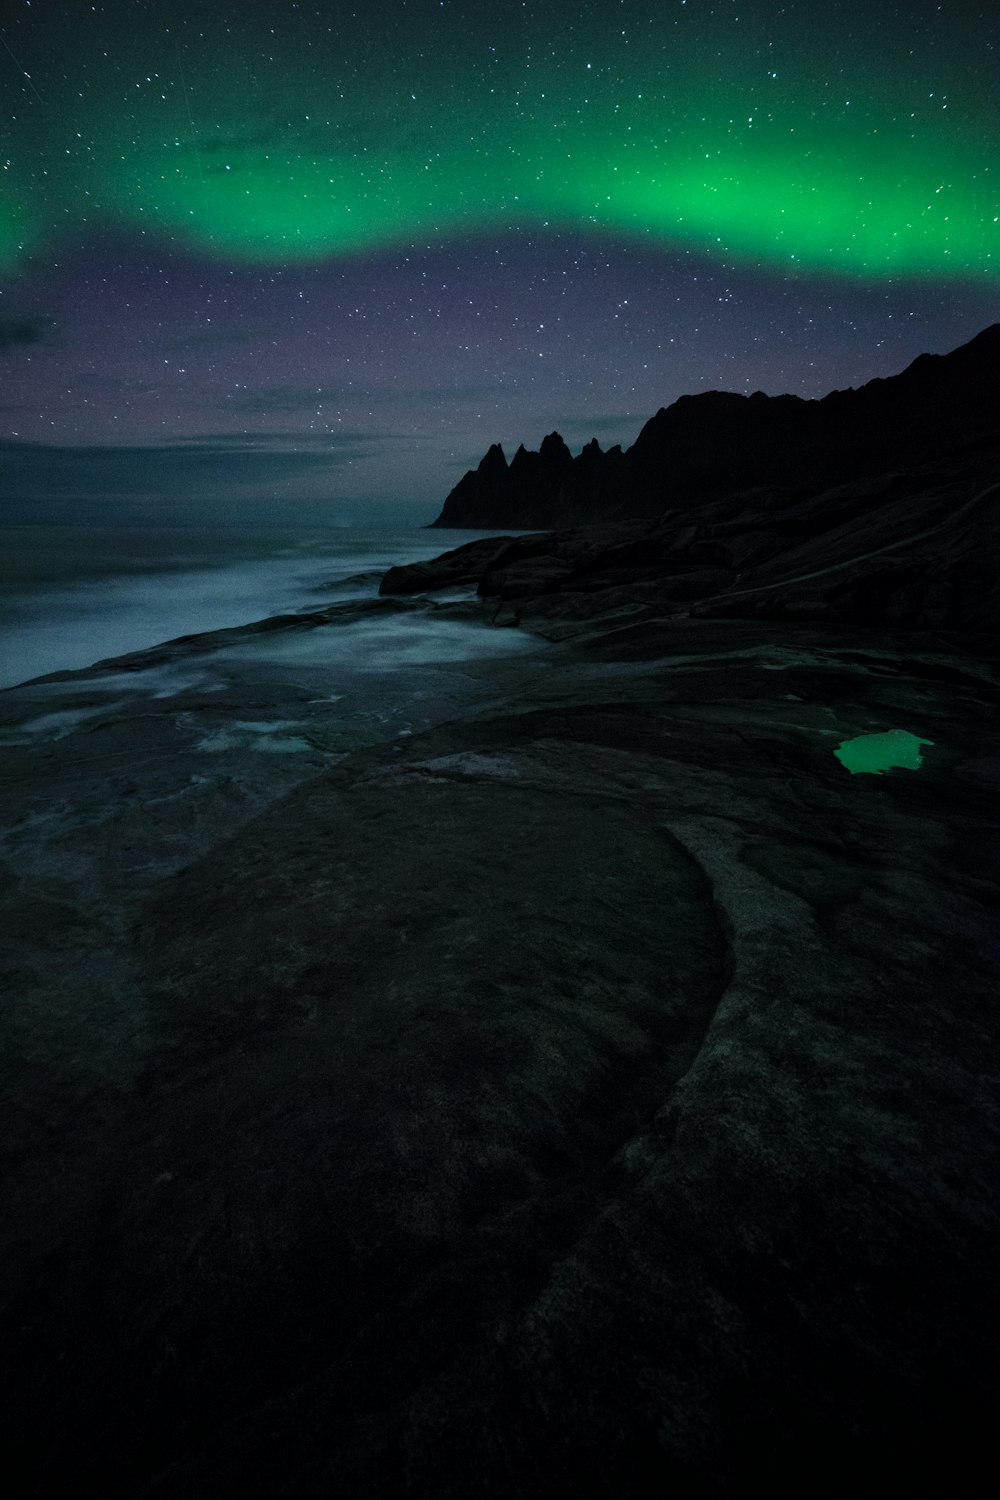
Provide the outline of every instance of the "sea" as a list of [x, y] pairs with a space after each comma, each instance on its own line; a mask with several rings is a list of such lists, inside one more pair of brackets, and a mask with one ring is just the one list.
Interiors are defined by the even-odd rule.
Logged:
[[[380, 577], [389, 567], [437, 555], [483, 534], [406, 525], [344, 525], [335, 511], [314, 502], [284, 501], [272, 510], [185, 506], [169, 511], [117, 500], [68, 512], [66, 505], [9, 507], [0, 524], [0, 688], [9, 688], [49, 673], [74, 670], [186, 636], [244, 625], [277, 614], [303, 612], [337, 602], [377, 596]], [[422, 620], [420, 628], [422, 658], [453, 655], [456, 637], [485, 639], [498, 633]], [[373, 623], [373, 632], [392, 651], [392, 622]], [[414, 633], [401, 621], [395, 636], [413, 650]], [[358, 631], [343, 634], [344, 648], [361, 640]]]

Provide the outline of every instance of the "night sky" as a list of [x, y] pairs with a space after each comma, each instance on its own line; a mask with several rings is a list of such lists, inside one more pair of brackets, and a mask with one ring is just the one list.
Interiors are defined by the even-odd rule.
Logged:
[[0, 432], [8, 489], [329, 498], [354, 520], [387, 499], [414, 501], [414, 522], [429, 519], [450, 487], [493, 441], [534, 446], [555, 427], [576, 451], [588, 438], [628, 444], [658, 407], [705, 387], [815, 396], [897, 371], [924, 349], [944, 353], [1000, 317], [1000, 8], [983, 4], [839, 0], [781, 5], [737, 0], [372, 0], [372, 4], [5, 0], [0, 10]]

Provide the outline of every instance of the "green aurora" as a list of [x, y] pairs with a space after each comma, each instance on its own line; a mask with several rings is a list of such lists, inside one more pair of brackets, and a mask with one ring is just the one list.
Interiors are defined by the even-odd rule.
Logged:
[[[551, 7], [549, 26], [492, 27], [419, 7], [412, 29], [383, 44], [331, 36], [324, 49], [306, 48], [293, 26], [265, 37], [260, 17], [191, 19], [151, 28], [149, 37], [101, 35], [64, 56], [9, 125], [0, 226], [0, 269], [12, 274], [41, 251], [112, 225], [247, 265], [316, 260], [473, 231], [551, 225], [636, 236], [738, 262], [863, 278], [995, 279], [1000, 268], [1000, 170], [995, 105], [973, 34], [921, 32], [921, 46], [905, 48], [902, 34], [872, 34], [870, 47], [846, 46], [829, 17], [774, 29], [774, 12], [752, 7], [742, 20], [693, 6], [645, 35], [629, 24], [627, 7], [577, 7], [571, 50], [556, 43], [563, 6]], [[854, 4], [854, 37], [866, 10]]]

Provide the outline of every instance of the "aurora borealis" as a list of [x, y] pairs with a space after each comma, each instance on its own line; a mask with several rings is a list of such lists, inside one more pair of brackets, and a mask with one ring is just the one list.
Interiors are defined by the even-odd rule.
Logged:
[[388, 0], [370, 11], [347, 4], [23, 3], [5, 7], [0, 62], [3, 101], [0, 337], [5, 435], [10, 441], [121, 447], [194, 443], [289, 454], [296, 483], [347, 493], [440, 495], [490, 441], [534, 441], [556, 424], [571, 440], [628, 441], [657, 406], [705, 385], [813, 394], [892, 372], [924, 349], [948, 349], [997, 317], [1000, 264], [1000, 154], [997, 112], [1000, 23], [992, 6], [849, 0], [817, 6], [685, 0], [553, 4]]

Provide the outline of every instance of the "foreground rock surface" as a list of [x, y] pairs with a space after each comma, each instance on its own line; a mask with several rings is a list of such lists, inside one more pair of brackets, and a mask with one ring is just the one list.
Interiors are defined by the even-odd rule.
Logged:
[[[956, 1450], [970, 1463], [992, 1454], [997, 1397], [1000, 1105], [996, 1015], [1000, 759], [994, 634], [682, 616], [615, 584], [523, 599], [524, 624], [551, 639], [536, 655], [454, 674], [446, 708], [400, 739], [369, 736], [337, 761], [195, 837], [152, 828], [129, 880], [98, 835], [27, 884], [26, 842], [6, 846], [16, 863], [21, 1005], [7, 1008], [23, 1111], [34, 1115], [12, 1167], [22, 1191], [7, 1264], [8, 1465], [26, 1495], [459, 1496], [842, 1494], [952, 1485]], [[846, 739], [896, 728], [928, 741], [920, 769], [851, 776], [832, 752]], [[78, 1064], [92, 1033], [106, 1050], [81, 1081]], [[39, 788], [27, 771], [10, 795], [24, 811]], [[512, 610], [498, 589], [477, 608]]]

